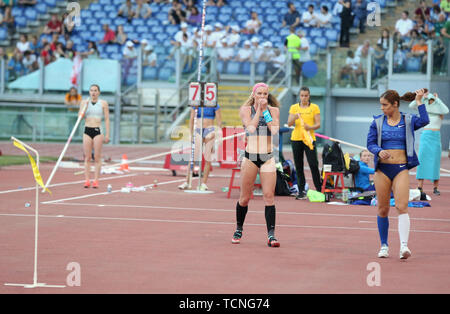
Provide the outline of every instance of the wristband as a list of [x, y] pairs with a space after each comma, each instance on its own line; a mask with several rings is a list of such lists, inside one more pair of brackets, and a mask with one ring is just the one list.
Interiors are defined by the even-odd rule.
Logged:
[[266, 122], [267, 123], [272, 122], [273, 120], [270, 114], [269, 110], [266, 109], [263, 113], [264, 118]]

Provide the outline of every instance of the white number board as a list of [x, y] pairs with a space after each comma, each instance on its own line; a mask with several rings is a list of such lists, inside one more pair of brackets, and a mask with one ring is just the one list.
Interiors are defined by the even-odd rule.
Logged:
[[214, 83], [207, 83], [205, 84], [204, 93], [204, 106], [207, 107], [216, 107], [217, 103], [217, 85]]
[[201, 102], [201, 87], [200, 83], [190, 83], [189, 90], [189, 105], [193, 107], [196, 107], [200, 106]]

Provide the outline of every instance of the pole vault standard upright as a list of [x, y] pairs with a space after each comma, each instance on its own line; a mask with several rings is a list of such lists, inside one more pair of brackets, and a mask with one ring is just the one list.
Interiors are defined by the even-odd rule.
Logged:
[[[202, 97], [199, 93], [194, 102], [190, 96], [191, 106], [193, 106], [194, 110], [193, 126], [191, 144], [191, 150], [190, 163], [188, 169], [188, 177], [187, 181], [189, 187], [192, 187], [192, 179], [194, 167], [195, 151], [195, 132], [197, 120], [197, 114], [200, 104], [197, 100], [197, 97]], [[202, 11], [201, 34], [200, 32], [201, 39], [198, 64], [197, 85], [201, 81], [202, 63], [203, 59], [204, 45], [204, 30], [205, 26], [206, 6], [206, 0], [203, 0], [202, 7]], [[201, 117], [201, 127], [200, 132], [201, 138], [201, 145], [202, 147], [203, 118], [203, 110], [202, 108]], [[198, 191], [200, 190], [201, 180], [201, 171], [199, 174], [199, 180]], [[201, 161], [200, 163], [200, 170], [201, 168]], [[202, 155], [200, 155], [201, 160]], [[191, 93], [191, 86], [190, 91]]]
[[185, 192], [190, 193], [211, 193], [210, 191], [200, 191], [202, 171], [203, 151], [203, 108], [208, 107], [217, 107], [217, 86], [215, 83], [197, 82], [192, 82], [189, 87], [189, 93], [190, 105], [195, 109], [195, 113], [192, 133], [191, 152], [188, 177], [188, 184], [191, 186], [193, 170], [194, 170], [195, 158], [195, 152], [196, 122], [197, 110], [201, 108], [200, 132], [199, 157], [199, 180], [197, 190], [185, 190]]

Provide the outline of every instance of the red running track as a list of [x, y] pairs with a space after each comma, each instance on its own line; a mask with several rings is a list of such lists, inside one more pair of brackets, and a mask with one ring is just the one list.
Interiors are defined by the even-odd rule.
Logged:
[[[232, 245], [230, 240], [235, 227], [235, 206], [239, 191], [233, 191], [231, 199], [227, 199], [222, 187], [228, 186], [230, 170], [214, 169], [208, 185], [215, 193], [202, 195], [186, 193], [177, 189], [184, 177], [174, 177], [167, 171], [132, 172], [125, 175], [103, 175], [99, 190], [83, 189], [81, 176], [75, 176], [72, 169], [59, 169], [52, 183], [52, 195], [40, 194], [38, 282], [56, 285], [66, 285], [70, 270], [65, 269], [69, 263], [76, 262], [80, 267], [80, 286], [56, 289], [44, 288], [29, 289], [5, 286], [4, 283], [32, 283], [34, 250], [34, 180], [29, 166], [15, 166], [0, 169], [0, 289], [0, 293], [120, 293], [267, 294], [336, 293], [450, 293], [450, 221], [449, 206], [450, 180], [448, 176], [441, 178], [441, 196], [432, 196], [431, 208], [410, 208], [411, 222], [410, 247], [413, 256], [405, 261], [398, 259], [399, 244], [395, 209], [391, 209], [389, 241], [391, 258], [378, 259], [379, 240], [376, 224], [376, 208], [371, 206], [342, 206], [296, 200], [292, 197], [276, 197], [277, 225], [276, 234], [281, 244], [281, 248], [269, 248], [266, 244], [266, 231], [262, 196], [256, 196], [250, 203], [243, 238], [240, 245]], [[157, 188], [141, 192], [121, 193], [120, 188], [130, 181], [136, 186], [152, 184], [156, 178], [159, 184]], [[373, 261], [380, 265], [380, 286], [369, 286], [367, 282], [372, 270], [367, 268]], [[54, 165], [45, 164], [40, 167], [45, 182]], [[105, 193], [108, 182], [114, 187], [111, 194]], [[431, 184], [426, 183], [425, 192], [431, 193]], [[415, 177], [411, 175], [411, 187], [415, 187]], [[25, 202], [31, 202], [31, 207], [24, 207]], [[443, 167], [449, 167], [445, 158]]]

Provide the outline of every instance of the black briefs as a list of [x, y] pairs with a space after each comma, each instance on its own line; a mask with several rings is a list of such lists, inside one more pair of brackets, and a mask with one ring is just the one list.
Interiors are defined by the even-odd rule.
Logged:
[[89, 136], [93, 139], [96, 138], [94, 137], [101, 134], [100, 129], [99, 127], [92, 128], [90, 127], [85, 127], [84, 135], [85, 134]]

